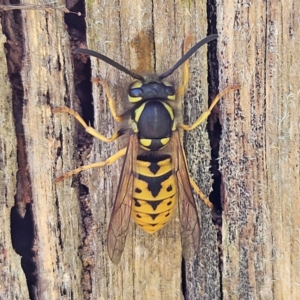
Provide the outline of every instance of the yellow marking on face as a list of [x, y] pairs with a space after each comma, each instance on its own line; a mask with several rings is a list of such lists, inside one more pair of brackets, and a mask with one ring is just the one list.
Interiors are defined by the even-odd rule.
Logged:
[[143, 82], [139, 80], [135, 80], [135, 82], [134, 80], [130, 86], [130, 89], [138, 88], [142, 86], [143, 84]]
[[136, 103], [142, 100], [142, 97], [132, 97], [128, 95], [128, 99], [130, 103]]

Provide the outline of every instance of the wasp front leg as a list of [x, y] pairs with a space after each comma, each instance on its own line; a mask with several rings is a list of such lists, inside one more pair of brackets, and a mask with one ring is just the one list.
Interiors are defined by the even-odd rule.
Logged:
[[240, 88], [240, 85], [234, 85], [228, 87], [216, 96], [212, 103], [207, 110], [203, 112], [199, 118], [191, 125], [180, 124], [179, 127], [180, 128], [186, 131], [189, 131], [194, 129], [200, 125], [200, 124], [206, 120], [215, 106], [223, 96], [232, 90], [235, 90]]
[[[184, 130], [189, 131], [194, 129], [200, 125], [200, 124], [206, 120], [215, 106], [223, 96], [227, 93], [232, 90], [238, 89], [241, 86], [237, 85], [233, 85], [233, 86], [228, 87], [216, 96], [214, 100], [208, 109], [200, 115], [200, 117], [191, 125], [180, 124], [179, 127], [180, 128]], [[191, 177], [190, 178], [190, 183], [196, 192], [208, 207], [212, 209], [213, 205], [197, 185]]]
[[109, 138], [106, 137], [99, 132], [97, 130], [90, 126], [88, 126], [81, 116], [78, 113], [71, 109], [67, 107], [60, 107], [53, 109], [54, 114], [55, 113], [61, 113], [59, 112], [67, 113], [71, 115], [84, 127], [86, 132], [104, 142], [112, 142], [122, 135], [123, 133], [122, 129], [118, 131]]
[[121, 122], [122, 120], [122, 116], [118, 115], [117, 112], [115, 100], [112, 97], [109, 89], [108, 84], [104, 79], [100, 78], [94, 78], [93, 77], [92, 82], [96, 82], [101, 84], [103, 88], [105, 94], [108, 100], [109, 107], [112, 115], [114, 119], [118, 122]]

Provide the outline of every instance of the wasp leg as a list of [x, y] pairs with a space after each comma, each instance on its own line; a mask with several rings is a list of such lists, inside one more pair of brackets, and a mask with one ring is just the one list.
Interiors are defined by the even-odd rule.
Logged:
[[[188, 60], [184, 63], [183, 68], [183, 81], [181, 86], [177, 89], [176, 96], [177, 99], [182, 99], [187, 90], [189, 77], [189, 60]], [[184, 43], [184, 52], [185, 54], [188, 50], [188, 49], [192, 42], [191, 35], [190, 35], [186, 37]]]
[[214, 100], [208, 109], [204, 112], [202, 114], [195, 122], [191, 125], [180, 124], [179, 127], [180, 128], [184, 130], [189, 131], [194, 129], [198, 126], [204, 121], [206, 120], [211, 113], [212, 110], [221, 98], [230, 91], [233, 90], [239, 89], [240, 87], [240, 85], [234, 85], [228, 87], [216, 96]]
[[59, 182], [67, 178], [77, 174], [81, 172], [82, 171], [87, 170], [91, 168], [102, 167], [106, 165], [109, 165], [113, 163], [119, 158], [125, 155], [127, 150], [127, 147], [125, 147], [104, 161], [91, 164], [79, 167], [79, 168], [72, 170], [64, 174], [63, 174], [55, 179], [55, 182]]
[[118, 131], [109, 138], [106, 137], [100, 133], [95, 129], [94, 128], [87, 125], [86, 123], [78, 113], [71, 109], [67, 107], [59, 107], [59, 108], [52, 109], [54, 113], [63, 112], [69, 113], [70, 115], [74, 116], [79, 123], [85, 128], [86, 132], [90, 134], [95, 137], [104, 142], [112, 142], [122, 135], [122, 130]]
[[117, 112], [116, 106], [115, 102], [110, 93], [109, 86], [108, 88], [108, 84], [104, 79], [100, 78], [94, 78], [93, 77], [92, 82], [97, 82], [101, 84], [105, 93], [106, 97], [107, 97], [110, 110], [113, 117], [117, 122], [121, 122], [122, 120], [122, 116], [118, 115]]
[[213, 205], [210, 201], [204, 194], [194, 181], [190, 176], [189, 180], [190, 178], [190, 183], [192, 187], [193, 187], [196, 192], [204, 202], [209, 208], [213, 209]]

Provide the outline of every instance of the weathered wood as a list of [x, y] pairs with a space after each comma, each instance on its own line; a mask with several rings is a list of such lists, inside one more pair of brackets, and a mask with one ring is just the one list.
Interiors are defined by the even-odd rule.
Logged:
[[[70, 126], [67, 116], [54, 116], [51, 109], [74, 101], [74, 91], [70, 53], [69, 39], [64, 23], [63, 14], [60, 10], [48, 11], [22, 11], [25, 43], [23, 76], [24, 98], [28, 100], [24, 115], [24, 124], [29, 166], [30, 170], [33, 202], [33, 215], [36, 228], [37, 248], [38, 295], [40, 299], [46, 299], [71, 298], [82, 299], [83, 295], [82, 289], [78, 282], [82, 275], [82, 268], [79, 254], [81, 226], [80, 208], [76, 191], [70, 188], [68, 181], [56, 186], [53, 179], [61, 172], [61, 168], [73, 168], [74, 164], [70, 163], [67, 155], [62, 159], [56, 157], [58, 150], [73, 155], [74, 151], [74, 127]], [[67, 132], [69, 127], [72, 132]]]
[[299, 96], [300, 86], [298, 77], [299, 63], [299, 20], [295, 14], [300, 11], [299, 1], [270, 1], [251, 3], [232, 1], [219, 1], [217, 13], [218, 17], [220, 77], [220, 88], [225, 86], [234, 79], [242, 85], [237, 100], [221, 101], [222, 121], [223, 130], [220, 157], [220, 163], [223, 176], [223, 190], [224, 208], [222, 233], [223, 239], [223, 270], [222, 279], [224, 299], [298, 299], [300, 294], [299, 279], [300, 262], [299, 257], [299, 193], [300, 189], [299, 172]]
[[11, 87], [8, 76], [7, 63], [5, 56], [4, 45], [6, 39], [2, 32], [2, 27], [0, 24], [0, 88], [1, 92], [0, 103], [0, 192], [0, 234], [1, 238], [0, 245], [0, 276], [1, 280], [0, 289], [0, 299], [21, 299], [28, 298], [28, 290], [25, 276], [22, 270], [21, 263], [21, 257], [17, 255], [12, 245], [11, 236], [11, 211], [14, 205], [14, 199], [17, 187], [16, 185], [17, 163], [16, 135], [12, 109], [12, 94]]
[[[78, 249], [81, 245], [81, 221], [79, 204], [76, 191], [69, 188], [69, 184], [54, 185], [54, 179], [61, 170], [61, 164], [66, 168], [73, 168], [72, 161], [65, 156], [63, 161], [56, 155], [60, 151], [74, 153], [74, 129], [66, 116], [55, 117], [51, 111], [53, 107], [69, 104], [70, 99], [74, 100], [74, 92], [69, 41], [64, 22], [64, 15], [60, 9], [52, 10], [32, 10], [9, 12], [2, 13], [11, 15], [6, 20], [4, 31], [7, 35], [7, 46], [10, 50], [8, 60], [11, 70], [11, 80], [16, 77], [21, 79], [12, 88], [19, 92], [19, 103], [14, 102], [14, 109], [18, 114], [19, 119], [14, 120], [19, 126], [11, 125], [12, 102], [9, 97], [3, 98], [6, 106], [1, 111], [5, 131], [1, 133], [10, 141], [6, 149], [8, 155], [12, 153], [5, 170], [8, 202], [5, 217], [1, 221], [5, 222], [5, 226], [1, 226], [1, 230], [5, 228], [10, 229], [9, 213], [13, 203], [16, 175], [10, 169], [15, 162], [15, 138], [11, 137], [16, 129], [18, 137], [18, 160], [19, 164], [18, 191], [15, 204], [17, 210], [27, 203], [31, 203], [34, 223], [34, 245], [36, 270], [32, 269], [37, 275], [37, 282], [35, 287], [30, 287], [31, 299], [83, 299], [83, 291], [80, 284], [82, 273], [82, 267]], [[28, 290], [24, 285], [24, 273], [20, 270], [21, 265], [16, 266], [15, 256], [10, 249], [9, 235], [7, 231], [4, 240], [7, 256], [15, 259], [10, 266], [11, 274], [7, 274], [1, 279], [2, 285], [10, 275], [14, 282], [8, 281], [11, 285], [10, 290], [3, 299], [9, 299], [28, 298]], [[13, 40], [8, 40], [14, 33], [17, 38]], [[14, 49], [19, 50], [19, 56], [15, 55]], [[14, 64], [21, 69], [12, 70]], [[22, 174], [29, 174], [28, 178], [22, 178]], [[2, 78], [1, 83], [7, 82], [7, 78]], [[19, 236], [15, 230], [14, 237]], [[27, 190], [26, 197], [22, 192]], [[72, 129], [69, 134], [67, 128]], [[2, 93], [7, 91], [1, 88]], [[3, 69], [6, 64], [2, 63]]]
[[[182, 299], [181, 248], [177, 216], [167, 227], [157, 234], [151, 236], [144, 233], [134, 225], [131, 226], [121, 264], [115, 267], [107, 256], [105, 242], [109, 218], [121, 166], [92, 170], [83, 175], [82, 182], [89, 188], [89, 196], [82, 205], [91, 209], [91, 215], [82, 222], [75, 190], [71, 185], [71, 180], [66, 180], [63, 184], [55, 185], [52, 178], [78, 164], [74, 158], [74, 140], [70, 137], [75, 135], [74, 120], [64, 115], [53, 116], [50, 108], [62, 105], [63, 98], [72, 108], [74, 99], [69, 58], [70, 54], [59, 10], [22, 12], [25, 47], [22, 74], [24, 97], [23, 121], [31, 184], [33, 215], [36, 233], [36, 254], [38, 278], [37, 297], [48, 298], [70, 297], [71, 293], [77, 298], [87, 298], [122, 299], [141, 298]], [[89, 47], [105, 54], [138, 72], [164, 71], [173, 65], [182, 55], [182, 44], [185, 36], [192, 35], [194, 44], [206, 35], [206, 23], [197, 15], [205, 16], [206, 5], [196, 5], [192, 3], [179, 3], [175, 5], [161, 1], [153, 3], [124, 3], [118, 8], [115, 3], [98, 3], [87, 9]], [[216, 234], [210, 218], [210, 211], [201, 204], [202, 243], [200, 251], [194, 262], [187, 264], [187, 289], [190, 299], [205, 295], [210, 298], [218, 298], [220, 294], [216, 240]], [[192, 123], [207, 105], [206, 62], [206, 46], [191, 61], [191, 88], [186, 103], [186, 122]], [[193, 166], [191, 173], [206, 193], [210, 191], [209, 158], [209, 147], [206, 133], [203, 126], [193, 135], [191, 148], [187, 148]], [[105, 99], [97, 96], [101, 94], [98, 87], [94, 86], [95, 127], [109, 136], [116, 127], [109, 112]], [[102, 76], [110, 83], [115, 99], [121, 99], [127, 94], [118, 87], [131, 79], [101, 62], [97, 62], [93, 69], [93, 76]], [[115, 152], [120, 144], [108, 145], [95, 141], [90, 161], [101, 160]], [[80, 267], [78, 249], [81, 245], [80, 236], [83, 244], [81, 254], [84, 270]], [[181, 78], [179, 69], [172, 78], [180, 85]], [[78, 226], [84, 225], [85, 234], [81, 235]], [[197, 178], [197, 169], [201, 170], [201, 179]], [[124, 106], [120, 100], [119, 111]], [[57, 159], [57, 151], [62, 154]], [[200, 161], [203, 165], [198, 168]]]
[[[21, 86], [12, 86], [12, 89], [23, 89], [24, 100], [19, 112], [21, 118], [13, 124], [10, 94], [11, 88], [6, 76], [5, 62], [1, 62], [1, 174], [1, 205], [1, 267], [2, 273], [1, 298], [28, 297], [18, 256], [13, 251], [10, 239], [10, 211], [14, 204], [19, 208], [28, 203], [32, 203], [35, 237], [34, 246], [38, 280], [35, 293], [40, 299], [183, 299], [182, 286], [181, 251], [178, 216], [158, 234], [148, 235], [131, 222], [124, 253], [118, 266], [113, 265], [108, 258], [106, 247], [107, 228], [122, 164], [121, 160], [112, 166], [84, 172], [77, 181], [83, 195], [79, 200], [78, 189], [70, 179], [55, 185], [54, 178], [64, 172], [78, 166], [76, 146], [77, 127], [73, 118], [63, 114], [53, 115], [51, 108], [66, 105], [81, 112], [74, 91], [70, 47], [61, 9], [22, 11], [20, 28], [9, 28], [23, 34], [24, 48], [18, 62], [20, 66]], [[219, 90], [235, 83], [241, 84], [240, 90], [226, 95], [220, 102], [222, 133], [219, 158], [222, 181], [223, 220], [221, 253], [218, 253], [217, 233], [211, 219], [211, 213], [198, 198], [202, 232], [199, 254], [185, 268], [186, 299], [297, 299], [299, 294], [299, 195], [300, 189], [299, 82], [297, 74], [299, 67], [299, 20], [295, 15], [300, 9], [300, 3], [292, 1], [248, 3], [222, 0], [217, 3], [218, 58], [219, 64]], [[89, 48], [101, 52], [136, 72], [162, 72], [172, 66], [182, 55], [182, 44], [185, 37], [191, 34], [194, 44], [207, 34], [206, 2], [132, 1], [99, 1], [86, 2], [87, 39]], [[192, 123], [207, 106], [207, 62], [206, 47], [202, 47], [190, 61], [191, 76], [189, 90], [183, 102], [182, 116], [185, 123]], [[211, 188], [209, 168], [210, 150], [205, 123], [184, 136], [190, 173], [207, 195]], [[119, 113], [126, 107], [126, 85], [132, 79], [103, 62], [92, 59], [92, 77], [102, 77], [109, 82], [113, 96], [117, 101]], [[93, 84], [94, 124], [99, 131], [108, 136], [117, 129], [100, 86]], [[81, 157], [84, 164], [104, 160], [127, 143], [125, 138], [117, 143], [107, 144], [95, 140], [89, 158]], [[14, 131], [17, 123], [24, 127], [23, 137], [18, 139], [19, 178], [16, 184], [16, 139]], [[181, 79], [181, 69], [170, 78], [179, 84]]]

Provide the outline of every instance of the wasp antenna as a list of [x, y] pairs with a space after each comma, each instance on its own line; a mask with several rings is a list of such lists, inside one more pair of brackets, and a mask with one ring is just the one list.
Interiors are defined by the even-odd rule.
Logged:
[[195, 45], [186, 53], [184, 55], [172, 68], [160, 75], [158, 76], [159, 80], [161, 80], [169, 76], [180, 66], [192, 55], [201, 47], [206, 44], [218, 38], [218, 36], [217, 34], [213, 34], [206, 37], [199, 42]]
[[144, 77], [129, 70], [123, 66], [104, 55], [99, 53], [92, 50], [86, 49], [78, 48], [74, 50], [75, 55], [76, 54], [78, 53], [96, 57], [97, 58], [105, 62], [129, 75], [134, 78], [139, 80], [144, 81]]

